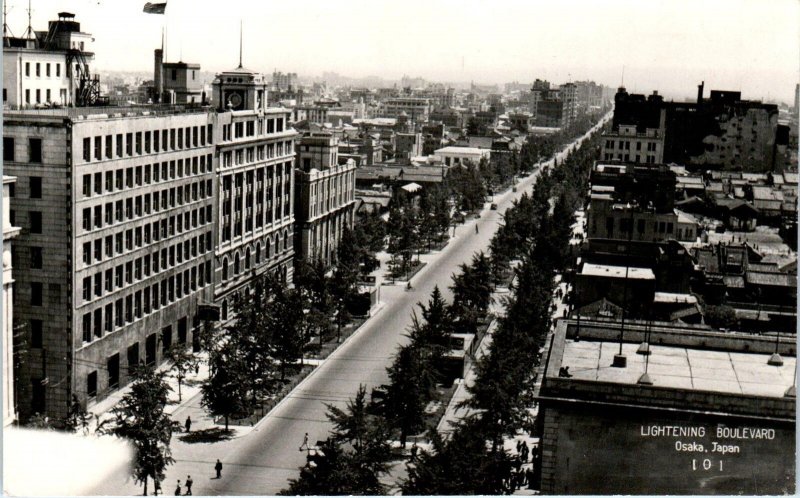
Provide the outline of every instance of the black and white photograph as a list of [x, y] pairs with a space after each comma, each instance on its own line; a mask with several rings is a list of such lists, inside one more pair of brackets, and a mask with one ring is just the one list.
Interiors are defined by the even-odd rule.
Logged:
[[760, 0], [293, 0], [3, 0], [2, 227], [2, 493], [7, 496], [664, 495], [795, 495], [796, 487], [798, 112], [800, 108], [800, 0]]

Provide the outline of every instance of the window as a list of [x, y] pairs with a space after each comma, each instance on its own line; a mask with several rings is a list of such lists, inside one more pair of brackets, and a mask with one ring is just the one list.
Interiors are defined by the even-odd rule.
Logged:
[[31, 306], [42, 306], [43, 298], [43, 284], [38, 282], [31, 282]]
[[41, 76], [41, 64], [36, 62], [35, 67], [36, 76], [39, 77]]
[[102, 159], [102, 138], [101, 136], [98, 136], [94, 137], [94, 157], [97, 161]]
[[43, 265], [43, 247], [30, 247], [31, 265], [31, 269], [41, 269]]
[[121, 134], [117, 134], [116, 137], [116, 157], [122, 157], [123, 153], [123, 135]]
[[82, 188], [83, 196], [88, 198], [91, 194], [91, 175], [87, 174], [83, 175], [82, 182]]
[[91, 323], [91, 313], [87, 313], [83, 315], [82, 322], [82, 338], [84, 342], [89, 342], [92, 340]]
[[31, 343], [31, 348], [43, 348], [43, 321], [39, 319], [30, 319]]
[[113, 303], [110, 303], [105, 306], [105, 311], [104, 320], [105, 318], [104, 328], [107, 333], [113, 331], [114, 324], [113, 323]]
[[42, 177], [34, 176], [29, 178], [30, 184], [30, 198], [38, 199], [42, 198]]
[[136, 154], [142, 154], [142, 133], [140, 132], [136, 132], [135, 137], [136, 150]]
[[82, 225], [83, 229], [87, 231], [91, 229], [91, 209], [89, 208], [85, 208], [82, 212]]
[[112, 157], [113, 143], [112, 144], [113, 136], [108, 134], [105, 138], [105, 158], [107, 159], [111, 159]]
[[[56, 67], [55, 65], [56, 71], [56, 77], [60, 77], [61, 75], [60, 67], [60, 63], [56, 63]], [[62, 102], [62, 104], [65, 104], [65, 102]]]
[[25, 75], [26, 77], [30, 77], [30, 64], [31, 63], [27, 62], [25, 64]]
[[29, 211], [30, 225], [30, 232], [34, 234], [42, 234], [42, 213], [39, 211]]
[[29, 138], [29, 162], [34, 163], [42, 163], [42, 138]]
[[82, 296], [84, 301], [89, 301], [91, 298], [91, 278], [89, 277], [85, 277], [84, 279], [83, 277], [82, 292]]
[[115, 389], [119, 387], [119, 354], [116, 354], [107, 359], [108, 381], [108, 385], [110, 389]]
[[87, 394], [89, 398], [95, 398], [97, 395], [97, 373], [95, 370], [87, 375]]
[[30, 89], [26, 89], [25, 92], [25, 102], [26, 104], [30, 104]]
[[125, 137], [126, 147], [126, 155], [128, 156], [132, 156], [133, 154], [133, 133], [127, 133]]
[[3, 137], [3, 161], [5, 162], [10, 161], [14, 161], [15, 154], [14, 153], [14, 147], [15, 141], [13, 137]]

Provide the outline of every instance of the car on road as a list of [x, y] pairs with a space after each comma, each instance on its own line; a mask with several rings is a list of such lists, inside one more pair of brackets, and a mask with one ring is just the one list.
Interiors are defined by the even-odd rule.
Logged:
[[490, 208], [492, 209], [490, 210], [497, 210], [497, 206], [498, 207], [496, 203], [492, 203]]

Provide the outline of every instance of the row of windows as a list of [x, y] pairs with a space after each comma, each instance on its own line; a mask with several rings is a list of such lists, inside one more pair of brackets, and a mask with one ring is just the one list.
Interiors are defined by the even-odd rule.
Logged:
[[[603, 159], [606, 161], [612, 161], [614, 160], [627, 162], [631, 160], [630, 154], [617, 154], [615, 159], [615, 154], [611, 153], [605, 153]], [[656, 157], [652, 155], [648, 155], [644, 158], [645, 164], [656, 164]], [[634, 156], [636, 163], [642, 163], [642, 157], [638, 154]]]
[[[42, 138], [28, 138], [28, 162], [33, 163], [42, 163]], [[3, 160], [6, 162], [13, 162], [17, 161], [15, 147], [15, 137], [7, 137], [3, 136]]]
[[[255, 120], [240, 121], [235, 123], [224, 125], [222, 127], [223, 136], [222, 141], [228, 141], [234, 138], [253, 137], [257, 134], [260, 135], [276, 133], [280, 133], [284, 131], [284, 117], [279, 118], [259, 118]], [[266, 123], [266, 131], [265, 128], [265, 121]]]
[[84, 302], [89, 302], [106, 294], [114, 292], [126, 286], [158, 274], [191, 259], [204, 254], [212, 250], [211, 233], [209, 232], [188, 240], [157, 250], [136, 259], [84, 278], [82, 284], [82, 297]]
[[[631, 150], [631, 142], [628, 140], [619, 140], [618, 143], [618, 148], [621, 150]], [[647, 146], [646, 150], [649, 152], [655, 152], [657, 149], [657, 142], [647, 142]], [[605, 148], [610, 149], [615, 148], [615, 140], [606, 140]], [[636, 141], [635, 144], [636, 145], [635, 150], [640, 151], [642, 150], [642, 141]]]
[[272, 143], [255, 147], [240, 148], [232, 151], [223, 152], [221, 159], [223, 167], [236, 166], [251, 163], [255, 161], [261, 161], [285, 155], [291, 155], [293, 150], [293, 142], [289, 141]]
[[189, 158], [124, 168], [91, 174], [84, 174], [82, 178], [82, 193], [84, 197], [123, 190], [127, 188], [133, 188], [205, 173], [213, 170], [211, 154]]
[[196, 127], [174, 128], [122, 134], [88, 137], [83, 138], [83, 159], [87, 162], [95, 160], [129, 157], [136, 155], [181, 150], [194, 147], [210, 145], [213, 141], [212, 124]]
[[236, 277], [243, 271], [250, 270], [254, 260], [254, 265], [260, 265], [263, 257], [266, 260], [270, 259], [289, 248], [290, 238], [287, 231], [284, 231], [283, 237], [277, 235], [277, 241], [274, 245], [271, 239], [265, 243], [262, 256], [262, 247], [260, 242], [256, 243], [252, 257], [249, 246], [244, 253], [244, 258], [241, 258], [238, 252], [233, 256], [233, 269], [230, 268], [230, 263], [227, 256], [222, 259], [222, 280], [226, 281], [231, 277]]
[[[45, 73], [45, 77], [51, 77], [52, 72], [51, 71], [51, 67], [54, 67], [54, 71], [55, 77], [61, 77], [61, 63], [56, 63], [51, 65], [51, 63], [44, 63]], [[35, 65], [35, 77], [42, 77], [41, 71], [42, 67], [42, 63], [37, 62]], [[31, 74], [31, 63], [26, 61], [25, 66], [25, 76], [30, 78]]]
[[202, 262], [198, 265], [194, 266], [144, 288], [84, 314], [82, 318], [82, 340], [87, 343], [115, 330], [142, 318], [147, 315], [182, 298], [203, 287], [212, 283], [211, 275], [212, 267], [211, 263]]
[[[128, 221], [162, 211], [212, 197], [212, 180], [187, 183], [182, 186], [165, 189], [158, 191], [94, 206], [82, 209], [82, 226], [85, 231], [89, 231]], [[209, 212], [205, 215], [210, 221], [211, 215], [210, 206], [208, 206]], [[188, 217], [189, 213], [183, 213]]]
[[206, 206], [174, 216], [133, 228], [111, 235], [84, 242], [82, 260], [87, 265], [100, 262], [105, 258], [109, 258], [123, 254], [129, 251], [145, 247], [151, 243], [188, 231], [212, 222], [211, 212], [212, 206]]
[[[222, 242], [226, 242], [245, 233], [253, 230], [254, 224], [257, 229], [273, 221], [273, 181], [272, 166], [267, 166], [259, 169], [223, 176], [222, 187], [222, 214], [221, 218]], [[275, 213], [277, 218], [288, 216], [291, 212], [291, 161], [274, 166], [277, 175], [274, 177], [275, 195], [277, 202]]]
[[[42, 89], [35, 89], [35, 103], [39, 104], [52, 102], [52, 92], [50, 88], [46, 88], [45, 91], [45, 101], [42, 100]], [[60, 100], [62, 103], [66, 101], [67, 95], [67, 90], [63, 88], [59, 90], [60, 96]], [[25, 89], [25, 104], [31, 104], [31, 89]], [[7, 94], [4, 88], [4, 101], [8, 100], [7, 99]]]

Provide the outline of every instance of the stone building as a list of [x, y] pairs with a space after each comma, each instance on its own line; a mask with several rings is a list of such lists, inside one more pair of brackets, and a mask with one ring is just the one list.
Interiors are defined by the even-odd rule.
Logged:
[[104, 398], [128, 381], [130, 368], [140, 363], [159, 364], [170, 345], [191, 342], [198, 303], [213, 301], [214, 231], [214, 115], [201, 109], [111, 108], [106, 107], [7, 112], [4, 121], [4, 170], [18, 179], [10, 210], [22, 231], [15, 244], [13, 263], [15, 268], [14, 320], [26, 331], [29, 348], [18, 382], [19, 411], [22, 419], [38, 411], [62, 422], [73, 395], [88, 406]]
[[10, 198], [16, 179], [9, 176], [3, 176], [3, 205], [2, 209], [3, 221], [3, 252], [2, 256], [3, 266], [2, 334], [3, 368], [3, 426], [9, 426], [17, 420], [16, 401], [14, 386], [14, 370], [15, 360], [13, 314], [13, 288], [14, 282], [12, 270], [12, 241], [19, 233], [20, 229], [14, 226], [10, 218]]
[[337, 247], [345, 227], [352, 227], [356, 203], [355, 195], [356, 175], [355, 162], [351, 159], [340, 161], [338, 155], [338, 139], [326, 133], [310, 133], [299, 139], [297, 146], [297, 167], [295, 171], [295, 181], [297, 192], [295, 199], [296, 230], [295, 235], [295, 254], [297, 258], [309, 260], [320, 259], [327, 263], [335, 261]]
[[216, 179], [219, 196], [217, 203], [219, 222], [217, 229], [218, 246], [215, 253], [217, 272], [214, 300], [221, 305], [222, 320], [228, 320], [232, 294], [247, 291], [254, 278], [266, 272], [277, 272], [284, 281], [291, 281], [293, 273], [294, 171], [294, 142], [297, 134], [288, 124], [290, 113], [288, 109], [267, 107], [267, 84], [263, 76], [240, 66], [235, 69], [218, 74], [213, 83], [214, 102], [219, 102], [216, 136], [218, 164]]

